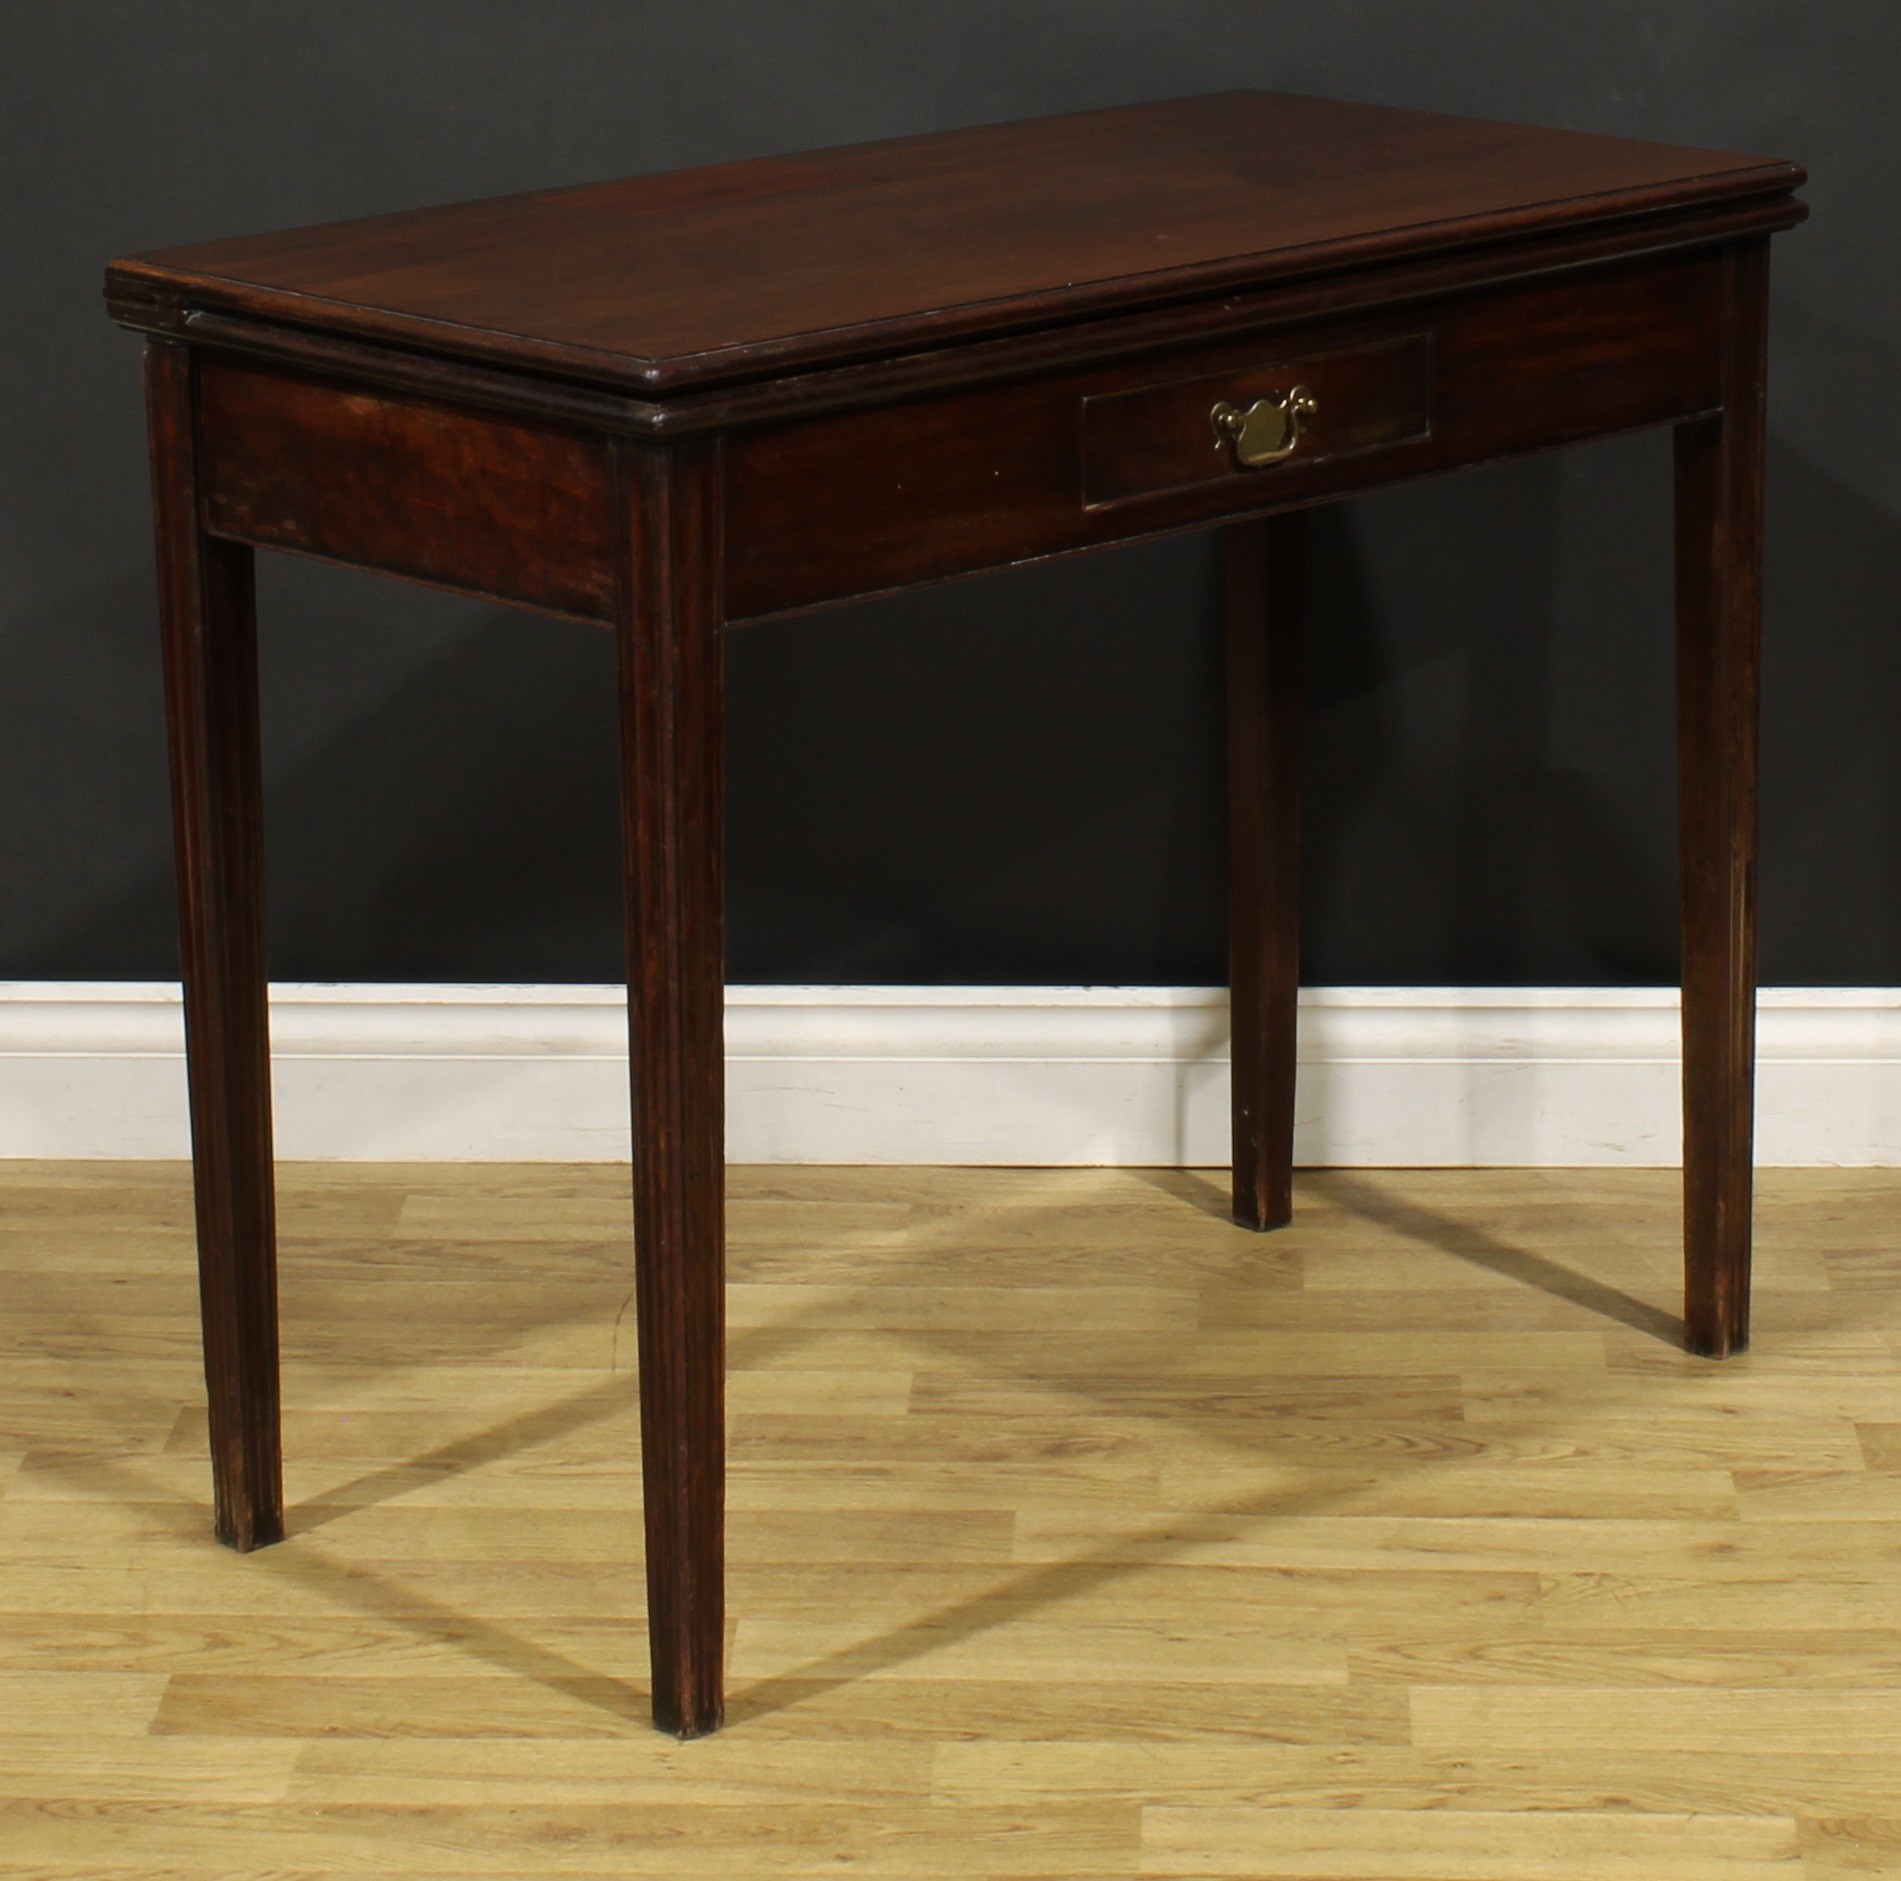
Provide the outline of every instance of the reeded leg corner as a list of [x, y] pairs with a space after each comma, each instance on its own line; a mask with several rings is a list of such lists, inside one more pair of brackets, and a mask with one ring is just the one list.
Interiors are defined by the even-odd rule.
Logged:
[[148, 417], [173, 803], [204, 1351], [217, 1536], [243, 1552], [283, 1538], [272, 1140], [263, 894], [262, 825], [252, 550], [207, 536], [200, 527], [195, 358], [187, 347], [153, 340], [147, 354]]
[[1235, 1221], [1263, 1231], [1291, 1220], [1299, 953], [1302, 515], [1296, 512], [1230, 525], [1224, 532], [1226, 598], [1233, 1187]]
[[1756, 964], [1757, 769], [1768, 240], [1739, 243], [1726, 260], [1721, 414], [1679, 425], [1675, 438], [1684, 1157], [1685, 1337], [1689, 1350], [1717, 1358], [1746, 1349], [1749, 1337]]
[[646, 1555], [654, 1722], [683, 1738], [715, 1731], [722, 1721], [724, 1419], [722, 701], [719, 460], [716, 446], [654, 447], [629, 443], [620, 447], [621, 555], [617, 617], [634, 1140], [633, 1163]]

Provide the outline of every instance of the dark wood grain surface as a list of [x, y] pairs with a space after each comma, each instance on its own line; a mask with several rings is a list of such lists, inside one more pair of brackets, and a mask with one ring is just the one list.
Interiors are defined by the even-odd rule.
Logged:
[[1796, 165], [1757, 157], [1272, 93], [1233, 92], [587, 185], [164, 251], [115, 263], [107, 278], [115, 304], [144, 300], [232, 312], [654, 392], [896, 352], [1426, 254], [1655, 214], [1677, 206], [1785, 194], [1803, 180]]

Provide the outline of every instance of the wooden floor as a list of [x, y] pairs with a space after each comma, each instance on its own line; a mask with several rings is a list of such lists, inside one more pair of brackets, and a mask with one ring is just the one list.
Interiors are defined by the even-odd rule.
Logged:
[[731, 1725], [719, 1738], [681, 1746], [647, 1728], [625, 1170], [536, 1167], [296, 1167], [283, 1184], [289, 1541], [245, 1559], [211, 1543], [187, 1184], [177, 1166], [0, 1164], [0, 1873], [40, 1877], [571, 1876], [1220, 1876], [1592, 1881], [1901, 1875], [1901, 1179], [1889, 1174], [1769, 1173], [1762, 1182], [1757, 1349], [1719, 1367], [1676, 1350], [1675, 1177], [1667, 1172], [1340, 1172], [1303, 1178], [1295, 1228], [1261, 1239], [1227, 1225], [1212, 1175], [1121, 1171], [737, 1170], [732, 1177]]

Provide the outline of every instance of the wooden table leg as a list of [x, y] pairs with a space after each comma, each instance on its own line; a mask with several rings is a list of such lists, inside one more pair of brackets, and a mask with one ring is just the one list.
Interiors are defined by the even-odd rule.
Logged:
[[1230, 525], [1224, 532], [1226, 590], [1233, 1203], [1235, 1221], [1257, 1230], [1283, 1226], [1291, 1219], [1299, 948], [1299, 852], [1302, 691], [1301, 629], [1302, 515], [1292, 512]]
[[217, 1536], [247, 1552], [283, 1536], [274, 1211], [253, 556], [250, 548], [207, 537], [200, 524], [195, 357], [187, 347], [154, 340], [147, 351], [148, 417], [172, 786], [203, 1332]]
[[688, 1738], [718, 1729], [723, 1705], [724, 1281], [721, 485], [717, 444], [692, 443], [671, 449], [627, 443], [620, 447], [621, 545], [617, 616], [633, 1115], [633, 1162], [643, 1471], [653, 1708], [658, 1727]]
[[1743, 1350], [1748, 1343], [1751, 1248], [1753, 1083], [1756, 982], [1757, 765], [1768, 243], [1760, 238], [1737, 245], [1726, 260], [1722, 342], [1722, 412], [1677, 426], [1675, 437], [1685, 1234], [1685, 1337], [1690, 1351], [1717, 1357]]

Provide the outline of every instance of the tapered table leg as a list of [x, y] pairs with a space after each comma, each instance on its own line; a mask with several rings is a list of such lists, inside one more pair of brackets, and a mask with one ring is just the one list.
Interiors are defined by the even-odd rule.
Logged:
[[1766, 238], [1741, 243], [1725, 261], [1721, 414], [1679, 425], [1675, 437], [1684, 1142], [1685, 1333], [1689, 1350], [1717, 1358], [1746, 1348], [1749, 1330], [1756, 955], [1757, 764], [1768, 257]]
[[172, 787], [203, 1333], [217, 1536], [242, 1551], [281, 1539], [283, 1533], [275, 1245], [254, 591], [252, 550], [205, 535], [200, 522], [194, 355], [187, 347], [153, 340], [147, 352], [148, 416]]
[[634, 1136], [633, 1155], [645, 1530], [654, 1718], [659, 1727], [687, 1738], [715, 1730], [722, 1720], [724, 1422], [722, 700], [720, 564], [721, 494], [717, 445], [691, 444], [671, 449], [629, 443], [619, 450], [622, 546], [617, 625]]
[[1278, 1227], [1291, 1220], [1299, 949], [1302, 516], [1296, 512], [1231, 525], [1224, 532], [1226, 593], [1233, 1203], [1235, 1221], [1257, 1230]]

